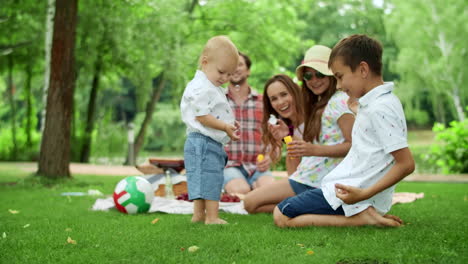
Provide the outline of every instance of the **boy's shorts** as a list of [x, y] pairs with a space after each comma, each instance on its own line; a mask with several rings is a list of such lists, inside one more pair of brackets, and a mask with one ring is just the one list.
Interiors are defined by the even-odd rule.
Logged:
[[187, 137], [184, 147], [184, 160], [187, 178], [188, 191], [190, 200], [201, 199], [219, 201], [220, 199], [223, 182], [223, 170], [227, 161], [227, 155], [222, 144], [200, 133], [190, 133]]
[[263, 176], [268, 176], [272, 177], [272, 173], [268, 170], [263, 172], [255, 171], [253, 175], [250, 177], [248, 177], [249, 175], [247, 171], [241, 166], [234, 166], [236, 167], [232, 167], [226, 168], [224, 170], [224, 182], [223, 186], [224, 186], [230, 181], [234, 179], [240, 178], [246, 180], [248, 184], [252, 187], [253, 183]]
[[335, 215], [344, 215], [344, 212], [341, 206], [334, 210], [328, 203], [324, 197], [321, 189], [315, 188], [303, 192], [296, 196], [287, 198], [277, 205], [280, 211], [287, 217], [292, 218], [305, 214]]
[[297, 195], [308, 190], [315, 189], [315, 187], [314, 187], [300, 183], [294, 180], [290, 179], [289, 178], [289, 183], [291, 187], [295, 193]]

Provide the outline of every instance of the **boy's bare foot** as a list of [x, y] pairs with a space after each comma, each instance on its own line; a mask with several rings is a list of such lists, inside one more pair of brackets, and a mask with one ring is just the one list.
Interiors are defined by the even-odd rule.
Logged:
[[369, 225], [384, 226], [397, 227], [401, 225], [402, 221], [398, 217], [391, 215], [386, 215], [386, 217], [382, 216], [376, 211], [374, 207], [370, 207], [365, 210], [356, 216], [361, 220], [363, 225]]
[[217, 219], [211, 220], [205, 220], [205, 224], [228, 224], [228, 222], [222, 219], [218, 218]]
[[386, 214], [387, 215], [382, 216], [385, 218], [392, 219], [396, 221], [401, 224], [403, 224], [404, 223], [402, 219], [401, 221], [401, 217], [400, 219], [398, 216]]
[[205, 217], [203, 216], [199, 216], [193, 215], [191, 221], [192, 223], [203, 222], [205, 221]]

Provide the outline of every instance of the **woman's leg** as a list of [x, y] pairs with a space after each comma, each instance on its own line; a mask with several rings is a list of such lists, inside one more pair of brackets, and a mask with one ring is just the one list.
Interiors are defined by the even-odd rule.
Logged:
[[247, 211], [251, 214], [258, 213], [272, 213], [276, 205], [284, 199], [295, 195], [295, 193], [291, 187], [289, 183], [289, 178], [284, 178], [286, 179], [281, 179], [272, 183], [256, 189], [251, 192], [247, 194], [244, 200], [244, 206]]

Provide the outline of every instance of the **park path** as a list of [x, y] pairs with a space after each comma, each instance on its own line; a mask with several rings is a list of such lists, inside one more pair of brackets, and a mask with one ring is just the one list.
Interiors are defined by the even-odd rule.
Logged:
[[[142, 175], [144, 174], [138, 170], [134, 166], [112, 165], [97, 165], [93, 164], [71, 163], [70, 166], [70, 170], [72, 174], [81, 174], [104, 175], [109, 176]], [[405, 178], [404, 181], [425, 182], [451, 182], [468, 183], [468, 174], [454, 174], [450, 175], [430, 174], [423, 174], [413, 173], [413, 174]], [[17, 163], [9, 163], [21, 170], [31, 172], [37, 171], [37, 163], [31, 162], [19, 162]], [[286, 177], [287, 175], [285, 171], [274, 171], [273, 174], [277, 177]]]

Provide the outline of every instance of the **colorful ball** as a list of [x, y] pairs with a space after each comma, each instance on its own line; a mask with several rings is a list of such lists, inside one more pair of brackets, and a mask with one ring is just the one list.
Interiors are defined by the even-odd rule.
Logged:
[[154, 191], [152, 185], [145, 178], [137, 176], [130, 176], [120, 181], [117, 185], [114, 191], [113, 197], [116, 208], [120, 211], [128, 214], [145, 213], [150, 209], [151, 203], [154, 197]]

